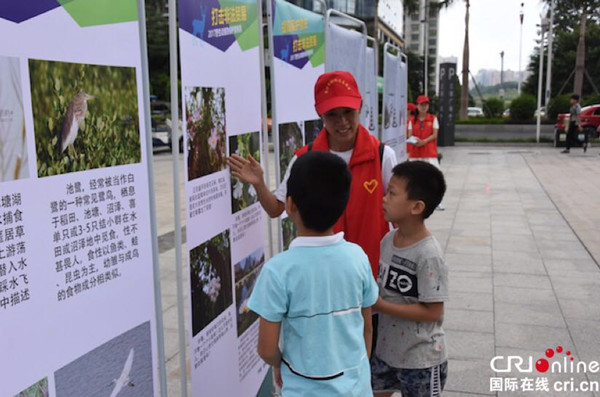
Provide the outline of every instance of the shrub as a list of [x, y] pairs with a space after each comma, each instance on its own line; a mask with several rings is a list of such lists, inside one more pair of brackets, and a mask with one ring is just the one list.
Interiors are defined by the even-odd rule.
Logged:
[[534, 113], [536, 109], [536, 100], [532, 95], [523, 94], [512, 101], [510, 105], [510, 119], [517, 121], [528, 121], [532, 118]]
[[583, 98], [581, 105], [583, 107], [587, 106], [592, 105], [600, 104], [600, 95], [593, 95], [586, 98]]
[[486, 118], [496, 118], [501, 117], [504, 110], [504, 101], [498, 98], [492, 97], [484, 101], [483, 108]]
[[558, 114], [563, 113], [568, 113], [570, 109], [570, 94], [566, 94], [551, 98], [548, 109], [546, 115], [548, 119], [554, 122], [557, 120]]

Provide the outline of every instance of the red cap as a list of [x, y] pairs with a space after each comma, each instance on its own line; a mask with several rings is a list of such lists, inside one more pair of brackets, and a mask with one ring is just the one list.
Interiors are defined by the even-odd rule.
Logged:
[[340, 107], [345, 107], [353, 109], [360, 109], [362, 98], [356, 82], [351, 73], [344, 71], [335, 71], [333, 72], [325, 73], [320, 76], [316, 82], [314, 94], [315, 98], [315, 108], [318, 115], [322, 115], [332, 109]]
[[416, 106], [412, 103], [407, 103], [407, 110], [410, 112], [414, 112], [416, 110]]
[[428, 103], [430, 102], [429, 98], [425, 95], [419, 95], [417, 98], [416, 102], [417, 104]]

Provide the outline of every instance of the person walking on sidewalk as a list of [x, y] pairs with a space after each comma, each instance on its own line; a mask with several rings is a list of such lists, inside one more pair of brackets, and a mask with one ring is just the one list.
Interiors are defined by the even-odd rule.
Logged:
[[234, 154], [228, 159], [233, 175], [241, 180], [254, 186], [260, 203], [270, 217], [276, 217], [282, 214], [286, 197], [286, 186], [290, 171], [297, 158], [311, 151], [328, 151], [341, 157], [348, 165], [352, 174], [352, 182], [349, 202], [344, 212], [333, 228], [335, 232], [344, 231], [346, 240], [359, 245], [368, 255], [374, 278], [377, 274], [379, 263], [379, 241], [389, 230], [389, 226], [383, 217], [382, 202], [393, 168], [397, 163], [395, 152], [370, 134], [366, 128], [360, 124], [359, 117], [362, 102], [362, 98], [355, 80], [351, 73], [343, 71], [323, 73], [317, 80], [314, 91], [315, 107], [317, 114], [322, 118], [323, 127], [314, 142], [299, 149], [292, 158], [281, 183], [273, 194], [264, 182], [262, 166], [250, 155], [247, 160]]
[[[577, 137], [578, 132], [582, 132], [583, 130], [580, 120], [581, 106], [579, 102], [580, 96], [576, 94], [572, 94], [570, 101], [571, 105], [570, 112], [569, 124], [566, 137], [566, 148], [560, 153], [570, 153], [570, 147], [576, 143]], [[584, 134], [584, 139], [583, 148], [584, 154], [587, 150], [588, 144], [588, 138], [587, 134]]]
[[[417, 106], [417, 112], [409, 121], [407, 129], [407, 151], [410, 161], [424, 161], [429, 163], [440, 169], [440, 166], [437, 147], [437, 139], [439, 127], [439, 123], [437, 117], [429, 112], [429, 98], [425, 95], [419, 95], [416, 100]], [[445, 210], [441, 203], [435, 208], [439, 210]]]

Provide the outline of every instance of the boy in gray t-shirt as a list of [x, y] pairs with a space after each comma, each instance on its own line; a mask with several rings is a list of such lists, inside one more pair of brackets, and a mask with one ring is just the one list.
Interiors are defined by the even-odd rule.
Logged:
[[371, 359], [373, 389], [378, 397], [389, 396], [396, 390], [400, 390], [403, 397], [440, 396], [444, 387], [447, 373], [447, 354], [443, 322], [444, 302], [448, 300], [448, 270], [439, 244], [425, 226], [424, 220], [430, 216], [441, 201], [446, 189], [445, 181], [441, 171], [429, 163], [418, 161], [399, 164], [394, 169], [383, 203], [385, 219], [398, 227], [386, 235], [381, 242], [380, 264], [378, 279], [380, 297], [373, 309], [380, 313], [375, 356]]

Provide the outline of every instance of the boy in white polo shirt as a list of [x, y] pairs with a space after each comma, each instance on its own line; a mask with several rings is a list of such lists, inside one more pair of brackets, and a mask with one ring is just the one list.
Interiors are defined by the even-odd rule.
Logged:
[[[343, 232], [333, 234], [333, 226], [343, 212], [349, 197], [351, 174], [345, 162], [334, 154], [322, 151], [313, 151], [302, 155], [293, 165], [287, 185], [286, 211], [297, 226], [298, 236], [290, 245], [289, 250], [275, 256], [264, 265], [249, 302], [249, 307], [260, 316], [258, 351], [260, 356], [274, 368], [275, 382], [282, 387], [283, 396], [352, 396], [361, 397], [372, 396], [369, 360], [372, 330], [370, 307], [377, 301], [378, 289], [371, 273], [368, 257], [358, 245], [344, 241]], [[280, 332], [283, 337], [283, 349], [279, 348]]]

